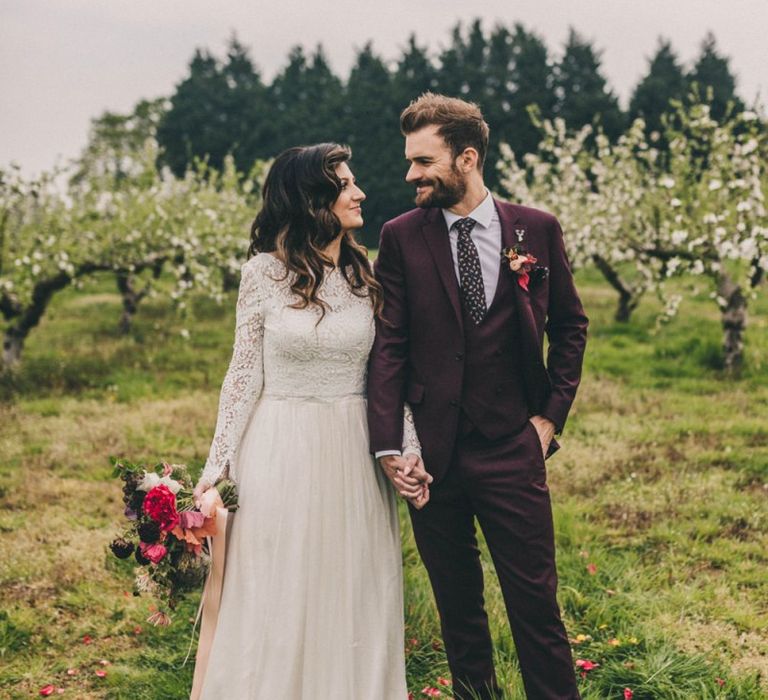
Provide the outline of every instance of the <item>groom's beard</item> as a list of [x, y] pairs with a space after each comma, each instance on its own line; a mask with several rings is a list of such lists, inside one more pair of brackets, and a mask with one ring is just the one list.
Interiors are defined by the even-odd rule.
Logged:
[[431, 180], [425, 179], [419, 181], [414, 184], [417, 186], [431, 186], [431, 191], [423, 195], [417, 195], [414, 201], [417, 206], [421, 208], [437, 207], [446, 209], [451, 207], [461, 201], [466, 193], [467, 188], [466, 181], [455, 170], [449, 179], [444, 179], [437, 177]]

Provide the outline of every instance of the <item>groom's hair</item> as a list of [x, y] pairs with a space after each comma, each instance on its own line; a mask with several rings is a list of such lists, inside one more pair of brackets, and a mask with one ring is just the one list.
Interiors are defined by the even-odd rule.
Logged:
[[489, 142], [489, 128], [478, 105], [464, 100], [430, 92], [425, 92], [401, 112], [400, 121], [401, 132], [404, 136], [428, 126], [435, 125], [439, 127], [437, 132], [445, 141], [451, 150], [454, 158], [461, 154], [468, 146], [474, 148], [478, 154], [478, 168], [482, 170]]

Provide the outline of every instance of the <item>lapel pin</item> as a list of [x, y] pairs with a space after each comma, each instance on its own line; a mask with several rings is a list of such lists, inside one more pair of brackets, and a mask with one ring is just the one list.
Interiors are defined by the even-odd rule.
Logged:
[[525, 232], [525, 228], [516, 228], [515, 231], [516, 237], [517, 235], [518, 242], [522, 242], [524, 238]]

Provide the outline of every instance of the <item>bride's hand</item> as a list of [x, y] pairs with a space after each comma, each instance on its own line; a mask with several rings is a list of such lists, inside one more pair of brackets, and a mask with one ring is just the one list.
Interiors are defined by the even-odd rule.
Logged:
[[422, 508], [428, 503], [430, 498], [430, 494], [428, 485], [425, 482], [422, 486], [421, 491], [419, 495], [413, 498], [408, 498], [406, 499], [412, 506], [418, 510]]
[[196, 508], [200, 508], [200, 500], [205, 492], [213, 486], [206, 480], [201, 479], [193, 489], [193, 499]]

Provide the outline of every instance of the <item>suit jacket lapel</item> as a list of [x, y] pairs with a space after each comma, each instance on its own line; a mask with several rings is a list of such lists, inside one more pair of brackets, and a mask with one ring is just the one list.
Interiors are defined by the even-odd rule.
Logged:
[[[531, 304], [531, 295], [518, 284], [517, 275], [505, 265], [503, 271], [508, 283], [511, 283], [519, 322], [520, 340], [523, 361], [528, 369], [524, 374], [529, 392], [529, 396], [534, 397], [534, 401], [538, 401], [545, 387], [542, 383], [541, 370], [544, 360], [541, 353], [541, 347]], [[525, 223], [521, 222], [515, 207], [510, 204], [502, 204], [496, 203], [496, 209], [499, 213], [499, 219], [501, 223], [501, 238], [505, 249], [520, 245], [514, 228], [525, 230]]]
[[461, 305], [459, 294], [459, 288], [450, 247], [449, 235], [445, 220], [439, 208], [431, 208], [426, 213], [425, 220], [422, 226], [422, 232], [438, 271], [440, 278], [454, 310], [459, 325], [463, 330], [463, 325]]

